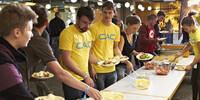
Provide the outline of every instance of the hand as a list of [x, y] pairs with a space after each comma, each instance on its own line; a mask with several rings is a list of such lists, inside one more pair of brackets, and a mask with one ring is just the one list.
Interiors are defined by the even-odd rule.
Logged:
[[166, 40], [166, 38], [157, 38], [157, 39], [159, 42], [162, 41]]
[[134, 69], [133, 70], [133, 65], [129, 60], [126, 65], [128, 72], [132, 72]]
[[88, 96], [92, 97], [94, 100], [102, 100], [102, 98], [99, 91], [95, 89], [90, 87], [88, 91], [89, 92], [86, 92]]
[[84, 79], [85, 83], [92, 87], [94, 87], [94, 82], [90, 76], [89, 76]]
[[96, 82], [97, 76], [96, 72], [93, 67], [90, 71], [90, 75], [94, 82], [95, 80]]
[[175, 56], [174, 60], [182, 55], [182, 52], [177, 52], [175, 55]]
[[136, 57], [139, 53], [141, 55], [145, 53], [143, 52], [137, 52], [136, 55]]
[[188, 71], [189, 71], [193, 68], [191, 67], [193, 66], [190, 65], [186, 66], [185, 70]]

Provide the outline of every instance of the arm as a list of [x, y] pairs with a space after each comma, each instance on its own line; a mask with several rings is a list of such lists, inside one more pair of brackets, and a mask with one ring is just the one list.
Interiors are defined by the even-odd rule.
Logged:
[[121, 52], [122, 51], [124, 46], [124, 40], [123, 36], [120, 36], [119, 48]]
[[66, 51], [62, 51], [61, 59], [64, 65], [70, 70], [76, 74], [82, 77], [83, 78], [85, 78], [88, 74], [82, 71], [81, 71], [79, 67], [77, 67], [77, 65], [71, 58], [71, 51], [65, 50]]
[[94, 48], [93, 44], [94, 46], [94, 42], [93, 40], [92, 44], [91, 48], [92, 47], [90, 50], [89, 59], [89, 63], [92, 64], [98, 64], [96, 63], [100, 61], [95, 55], [93, 51], [93, 46]]
[[0, 93], [1, 97], [5, 98], [7, 100], [17, 100], [15, 99], [22, 100], [34, 100], [34, 99], [27, 89], [25, 87], [21, 78], [21, 76], [16, 68], [13, 64], [9, 64], [7, 63], [5, 64], [1, 64], [0, 67], [1, 68], [0, 73], [0, 78], [1, 80], [0, 85], [1, 83], [0, 89]]
[[47, 65], [50, 69], [55, 75], [56, 77], [64, 83], [72, 87], [82, 91], [85, 91], [88, 95], [96, 100], [100, 100], [101, 98], [101, 97], [98, 90], [95, 89], [90, 87], [89, 88], [88, 93], [87, 91], [88, 85], [82, 82], [81, 82], [75, 78], [69, 73], [63, 69], [57, 61], [50, 61], [52, 62], [48, 62]]
[[176, 52], [175, 58], [177, 58], [181, 56], [182, 54], [183, 56], [183, 52], [184, 53], [192, 48], [190, 43], [188, 42], [184, 47], [182, 51], [177, 53]]
[[114, 55], [121, 56], [122, 56], [121, 52], [118, 45], [118, 42], [115, 41], [114, 44], [114, 49], [113, 47], [114, 51]]
[[[190, 66], [194, 66], [196, 64], [200, 61], [200, 55], [198, 55], [196, 56], [195, 54], [195, 57], [190, 65]], [[197, 43], [198, 48], [198, 52], [200, 52], [200, 42]]]
[[7, 100], [34, 100], [34, 99], [30, 93], [28, 93], [30, 92], [26, 90], [24, 84], [22, 83], [18, 83], [20, 84], [17, 84], [7, 89], [0, 92], [0, 95], [6, 99]]

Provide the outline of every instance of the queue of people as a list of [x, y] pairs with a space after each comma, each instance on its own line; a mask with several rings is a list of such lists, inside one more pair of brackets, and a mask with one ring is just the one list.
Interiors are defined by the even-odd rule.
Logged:
[[[131, 15], [127, 17], [125, 22], [126, 26], [124, 29], [114, 24], [112, 21], [115, 14], [115, 8], [113, 2], [107, 1], [102, 4], [102, 20], [92, 23], [94, 19], [94, 13], [92, 8], [88, 7], [80, 7], [77, 12], [76, 19], [76, 23], [65, 28], [62, 22], [59, 18], [59, 13], [54, 14], [56, 15], [54, 20], [58, 19], [60, 23], [53, 24], [53, 20], [49, 24], [47, 11], [42, 5], [37, 5], [30, 7], [20, 4], [11, 4], [4, 7], [0, 13], [0, 68], [1, 66], [0, 75], [0, 100], [34, 100], [35, 95], [30, 92], [30, 82], [34, 82], [37, 87], [38, 95], [46, 95], [52, 92], [48, 87], [44, 81], [36, 81], [31, 78], [31, 75], [36, 71], [49, 69], [62, 83], [63, 92], [65, 100], [75, 100], [89, 96], [97, 100], [101, 100], [102, 98], [99, 91], [100, 91], [113, 84], [118, 80], [122, 79], [136, 69], [138, 61], [133, 58], [141, 53], [150, 53], [154, 55], [158, 55], [156, 51], [159, 49], [158, 44], [164, 40], [158, 33], [156, 27], [159, 20], [163, 20], [165, 16], [164, 12], [160, 11], [157, 15], [153, 14], [150, 14], [146, 16], [147, 22], [143, 23], [138, 15]], [[189, 33], [189, 42], [182, 52], [177, 53], [175, 57], [178, 57], [191, 48], [193, 48], [195, 55], [193, 62], [186, 68], [193, 71], [192, 78], [193, 99], [196, 100], [199, 93], [199, 87], [198, 79], [199, 60], [200, 62], [199, 51], [200, 31], [196, 25], [193, 17], [188, 16], [183, 19], [181, 23], [184, 31]], [[49, 25], [51, 34], [55, 33], [56, 38], [59, 40], [59, 54], [55, 56], [55, 52], [53, 52], [52, 48], [47, 39], [41, 36], [45, 33], [43, 32], [49, 33], [45, 30]], [[126, 56], [130, 59], [122, 62], [117, 65], [106, 67], [99, 65], [98, 62], [107, 60], [116, 56]], [[57, 31], [52, 29], [59, 24], [60, 26], [61, 22], [63, 27], [58, 27]], [[192, 67], [197, 64], [197, 68], [192, 68]], [[134, 59], [136, 63], [133, 63]]]

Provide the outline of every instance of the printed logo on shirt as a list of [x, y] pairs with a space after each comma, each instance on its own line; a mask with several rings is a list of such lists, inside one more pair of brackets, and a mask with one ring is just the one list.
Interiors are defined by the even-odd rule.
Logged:
[[115, 34], [99, 34], [99, 36], [98, 36], [100, 40], [115, 40]]
[[91, 41], [86, 41], [88, 42], [77, 42], [76, 45], [77, 50], [78, 49], [91, 48]]
[[154, 38], [154, 31], [152, 30], [150, 30], [149, 34], [149, 38]]

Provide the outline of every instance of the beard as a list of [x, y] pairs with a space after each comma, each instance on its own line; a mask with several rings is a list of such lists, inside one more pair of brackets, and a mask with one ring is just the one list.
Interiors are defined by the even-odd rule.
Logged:
[[84, 27], [83, 28], [79, 28], [81, 32], [85, 32], [89, 29], [88, 28]]

